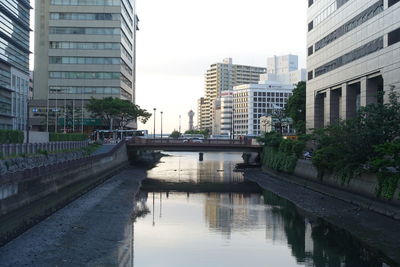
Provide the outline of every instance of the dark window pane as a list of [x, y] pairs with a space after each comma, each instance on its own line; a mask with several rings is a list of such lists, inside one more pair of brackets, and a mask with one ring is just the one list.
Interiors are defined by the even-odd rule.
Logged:
[[313, 78], [313, 71], [309, 71], [311, 72], [308, 72], [308, 80], [312, 80]]
[[308, 56], [312, 55], [313, 53], [313, 46], [310, 46], [308, 49]]
[[400, 0], [388, 0], [388, 7], [390, 7], [395, 4], [399, 2]]
[[398, 42], [400, 42], [400, 28], [397, 29], [393, 31], [388, 34], [388, 44], [389, 46], [394, 44]]
[[311, 21], [308, 25], [308, 31], [311, 31], [313, 28], [313, 21]]

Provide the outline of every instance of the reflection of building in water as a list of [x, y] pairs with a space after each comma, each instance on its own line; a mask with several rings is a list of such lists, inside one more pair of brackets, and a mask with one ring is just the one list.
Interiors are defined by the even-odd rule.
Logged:
[[[322, 221], [314, 222], [310, 222], [298, 211], [296, 206], [287, 200], [279, 197], [269, 192], [264, 191], [264, 202], [271, 207], [271, 213], [267, 213], [267, 238], [271, 237], [271, 239], [276, 238], [277, 234], [282, 241], [286, 240], [292, 251], [293, 255], [299, 263], [308, 267], [315, 266], [327, 266], [331, 267], [352, 266], [383, 266], [379, 258], [369, 252], [354, 238], [347, 233], [327, 225]], [[273, 227], [268, 230], [268, 225], [272, 225]]]
[[257, 226], [263, 224], [263, 209], [257, 209], [256, 206], [262, 204], [261, 198], [259, 194], [238, 194], [232, 193], [228, 194], [210, 193], [205, 202], [205, 216], [210, 228], [226, 233], [229, 236], [232, 231], [243, 229], [253, 229]]
[[218, 160], [206, 161], [197, 163], [197, 172], [198, 182], [214, 182], [225, 183], [242, 182], [244, 179], [242, 173], [233, 171], [236, 165], [236, 162], [232, 162], [232, 160], [230, 157], [227, 161], [225, 153], [220, 153]]
[[115, 266], [133, 267], [134, 265], [134, 222], [132, 221], [133, 222], [129, 223], [125, 226], [124, 235], [125, 238], [123, 240], [119, 241], [118, 249], [117, 254], [118, 252], [118, 262]]
[[267, 240], [271, 240], [273, 244], [283, 244], [287, 242], [286, 235], [285, 235], [283, 218], [281, 216], [277, 216], [273, 209], [274, 208], [266, 208], [265, 211], [265, 220], [266, 222], [265, 227], [266, 231], [265, 232], [265, 236]]

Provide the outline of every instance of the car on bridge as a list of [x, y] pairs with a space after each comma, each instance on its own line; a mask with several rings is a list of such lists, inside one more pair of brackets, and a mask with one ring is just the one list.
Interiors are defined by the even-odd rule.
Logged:
[[196, 138], [191, 138], [185, 139], [184, 138], [183, 143], [203, 143], [204, 141], [204, 139], [198, 138], [194, 137]]

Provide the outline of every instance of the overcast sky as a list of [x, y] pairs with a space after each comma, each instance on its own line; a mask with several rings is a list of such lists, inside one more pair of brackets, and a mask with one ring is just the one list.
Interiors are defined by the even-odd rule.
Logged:
[[[299, 55], [300, 67], [305, 67], [306, 39], [306, 23], [307, 2], [302, 0], [151, 0], [137, 0], [137, 10], [140, 21], [137, 42], [137, 104], [149, 110], [157, 107], [156, 126], [156, 133], [160, 131], [160, 109], [164, 112], [163, 118], [164, 132], [169, 132], [179, 127], [179, 114], [182, 114], [182, 130], [186, 130], [188, 126], [188, 112], [191, 108], [197, 114], [197, 99], [203, 95], [204, 87], [204, 73], [211, 64], [221, 62], [223, 58], [232, 57], [234, 63], [261, 66], [265, 67], [267, 56], [292, 53]], [[146, 124], [138, 127], [153, 130], [153, 119]]]
[[[136, 103], [142, 107], [152, 112], [153, 108], [157, 108], [156, 124], [156, 133], [160, 131], [160, 111], [164, 111], [163, 120], [163, 132], [170, 132], [179, 127], [179, 115], [182, 114], [182, 131], [186, 130], [188, 126], [188, 118], [187, 113], [191, 108], [197, 114], [197, 99], [203, 95], [204, 87], [204, 73], [211, 64], [221, 62], [223, 58], [232, 57], [234, 63], [266, 67], [266, 57], [274, 55], [279, 55], [291, 53], [299, 55], [300, 67], [305, 67], [306, 41], [306, 23], [307, 3], [303, 0], [167, 0], [136, 0], [137, 6], [137, 11], [140, 21], [139, 26], [140, 30], [137, 35], [137, 70]], [[153, 118], [145, 125], [139, 124], [139, 129], [147, 129], [152, 133], [153, 125]]]

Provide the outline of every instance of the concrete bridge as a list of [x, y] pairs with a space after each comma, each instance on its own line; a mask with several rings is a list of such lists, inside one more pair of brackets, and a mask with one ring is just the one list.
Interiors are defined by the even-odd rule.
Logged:
[[135, 138], [127, 141], [127, 147], [128, 151], [143, 150], [151, 150], [174, 151], [201, 152], [208, 152], [212, 151], [225, 152], [261, 152], [263, 146], [252, 144], [252, 140], [238, 140], [216, 139], [210, 139], [191, 141], [193, 140], [188, 140], [160, 138], [151, 139], [145, 138]]

